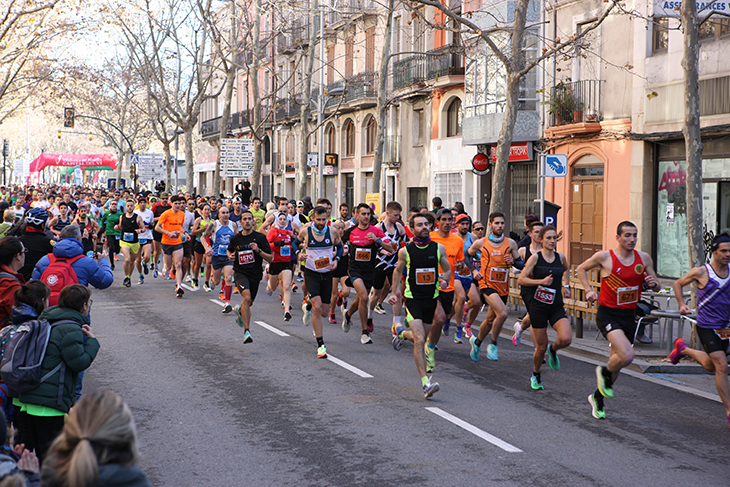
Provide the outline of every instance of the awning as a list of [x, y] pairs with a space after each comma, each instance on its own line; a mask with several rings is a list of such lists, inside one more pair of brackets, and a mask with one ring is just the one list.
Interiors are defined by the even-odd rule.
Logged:
[[101, 168], [106, 166], [112, 170], [116, 169], [117, 164], [117, 160], [115, 156], [111, 154], [96, 154], [92, 155], [76, 154], [57, 154], [43, 153], [37, 158], [30, 163], [30, 172], [39, 172], [49, 166], [75, 167], [90, 168]]

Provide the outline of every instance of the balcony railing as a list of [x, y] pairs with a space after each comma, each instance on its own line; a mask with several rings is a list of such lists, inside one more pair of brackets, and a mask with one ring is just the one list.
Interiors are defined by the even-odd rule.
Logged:
[[550, 90], [550, 97], [544, 102], [549, 108], [551, 126], [564, 124], [600, 121], [603, 117], [601, 102], [601, 80], [583, 80], [572, 82], [560, 82]]
[[344, 80], [340, 80], [335, 82], [327, 84], [325, 88], [327, 96], [325, 104], [325, 109], [333, 108], [339, 105], [340, 101], [345, 102], [341, 95], [333, 95], [330, 93], [340, 93], [344, 95], [345, 84]]
[[349, 103], [353, 101], [376, 97], [377, 73], [361, 73], [359, 74], [347, 79], [347, 88], [345, 96], [345, 101]]
[[399, 167], [401, 163], [400, 155], [401, 137], [398, 135], [385, 136], [384, 144], [383, 159], [383, 163], [391, 167]]
[[426, 59], [427, 63], [427, 74], [429, 80], [443, 76], [456, 75], [464, 75], [464, 64], [463, 47], [456, 44], [449, 44], [430, 51]]
[[[205, 139], [213, 138], [219, 135], [220, 131], [221, 116], [218, 117], [204, 121], [201, 124], [200, 133], [202, 138]], [[233, 116], [230, 116], [228, 123], [228, 132], [230, 133], [231, 128], [233, 124]]]
[[426, 54], [418, 54], [409, 56], [405, 58], [394, 61], [392, 72], [392, 85], [393, 89], [399, 89], [410, 85], [424, 82], [426, 78]]
[[299, 117], [301, 109], [301, 103], [297, 101], [293, 98], [282, 98], [276, 100], [275, 117], [277, 122], [287, 119]]

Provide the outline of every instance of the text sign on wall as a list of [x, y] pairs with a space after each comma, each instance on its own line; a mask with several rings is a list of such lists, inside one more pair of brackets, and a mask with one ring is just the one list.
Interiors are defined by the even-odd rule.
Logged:
[[[656, 0], [654, 4], [653, 15], [655, 18], [668, 17], [680, 17], [680, 9], [682, 5], [682, 1], [678, 1]], [[722, 1], [712, 2], [699, 0], [697, 3], [698, 16], [702, 18], [709, 16], [712, 12], [726, 15], [730, 15], [730, 1]]]
[[[513, 162], [531, 161], [533, 157], [532, 152], [532, 142], [523, 142], [521, 143], [513, 143], [510, 147], [510, 151], [508, 161]], [[492, 145], [490, 148], [490, 152], [492, 163], [496, 163], [497, 151], [497, 145]]]

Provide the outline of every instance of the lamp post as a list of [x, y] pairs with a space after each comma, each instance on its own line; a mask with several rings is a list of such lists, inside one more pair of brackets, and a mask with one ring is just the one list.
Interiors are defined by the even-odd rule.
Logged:
[[324, 57], [324, 4], [320, 2], [320, 65], [318, 109], [318, 171], [317, 192], [318, 198], [324, 198], [323, 177], [324, 141], [324, 132], [323, 122], [324, 118], [324, 70], [325, 66]]

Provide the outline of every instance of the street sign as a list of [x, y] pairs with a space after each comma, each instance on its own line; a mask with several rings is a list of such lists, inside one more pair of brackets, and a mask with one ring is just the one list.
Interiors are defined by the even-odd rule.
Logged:
[[473, 156], [472, 163], [473, 168], [472, 171], [474, 174], [482, 176], [488, 174], [490, 170], [490, 162], [489, 158], [486, 154], [478, 153]]
[[253, 176], [254, 160], [254, 140], [249, 138], [229, 138], [221, 140], [220, 164], [221, 172], [221, 177], [238, 178], [250, 178]]
[[139, 181], [162, 180], [166, 178], [165, 158], [163, 154], [145, 153], [143, 154], [136, 154], [130, 157], [130, 164], [136, 164], [137, 177]]
[[565, 177], [567, 174], [568, 161], [567, 163], [567, 155], [561, 154], [548, 154], [544, 156], [544, 177]]
[[317, 152], [308, 152], [307, 155], [307, 166], [310, 167], [318, 167], [319, 155]]

